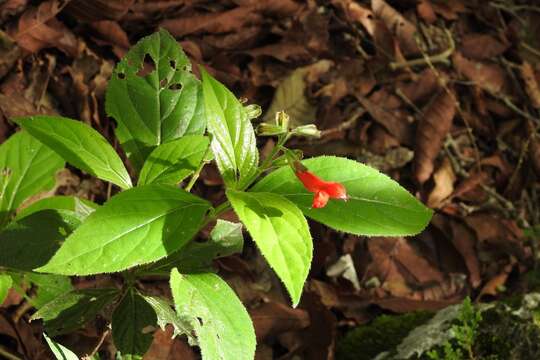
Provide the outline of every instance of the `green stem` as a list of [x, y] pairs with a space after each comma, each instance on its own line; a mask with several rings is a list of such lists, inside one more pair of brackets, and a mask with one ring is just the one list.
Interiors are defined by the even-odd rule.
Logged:
[[205, 160], [211, 150], [210, 146], [209, 146], [206, 151], [203, 157], [203, 159], [194, 173], [190, 179], [189, 183], [186, 186], [184, 190], [188, 192], [190, 192], [193, 187], [195, 183], [198, 179], [203, 168], [206, 164], [207, 163]]

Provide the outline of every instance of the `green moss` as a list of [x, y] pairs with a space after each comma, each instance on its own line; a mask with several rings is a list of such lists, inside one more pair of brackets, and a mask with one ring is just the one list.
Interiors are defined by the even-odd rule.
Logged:
[[367, 325], [360, 326], [351, 331], [338, 343], [336, 355], [336, 360], [371, 360], [382, 352], [394, 349], [411, 330], [427, 322], [433, 315], [433, 313], [423, 311], [419, 311], [396, 316], [386, 315], [380, 316]]
[[502, 304], [498, 304], [497, 306], [482, 313], [483, 319], [478, 330], [477, 337], [474, 347], [474, 352], [479, 359], [486, 360], [527, 359], [540, 359], [540, 328], [533, 321], [521, 318], [512, 314], [510, 310]]

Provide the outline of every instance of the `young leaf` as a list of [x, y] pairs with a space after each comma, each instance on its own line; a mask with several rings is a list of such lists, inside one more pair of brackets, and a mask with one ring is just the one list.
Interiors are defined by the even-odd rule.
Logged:
[[12, 277], [6, 274], [0, 274], [0, 305], [1, 305], [7, 296], [8, 292], [12, 285]]
[[211, 146], [219, 169], [227, 186], [241, 189], [257, 170], [258, 160], [258, 152], [253, 127], [244, 107], [233, 94], [224, 85], [220, 83], [201, 68], [203, 93], [208, 130], [213, 135]]
[[146, 160], [141, 171], [138, 182], [138, 186], [153, 183], [169, 184], [173, 185], [177, 184], [195, 171], [201, 163], [209, 145], [209, 138], [197, 135], [183, 137], [158, 146], [149, 156]]
[[116, 66], [112, 77], [108, 85], [106, 96], [106, 113], [117, 121], [116, 134], [132, 163], [137, 170], [141, 168], [147, 156], [155, 146], [189, 134], [204, 134], [206, 125], [203, 114], [202, 97], [200, 83], [191, 72], [191, 64], [175, 39], [164, 29], [140, 40]]
[[57, 360], [78, 360], [79, 358], [76, 354], [62, 345], [58, 343], [57, 343], [48, 337], [46, 333], [42, 333], [46, 341]]
[[244, 224], [269, 264], [283, 282], [291, 297], [294, 307], [299, 303], [304, 283], [307, 277], [311, 263], [313, 247], [312, 240], [307, 222], [301, 211], [291, 202], [280, 195], [269, 193], [251, 193], [232, 191], [227, 191], [227, 196], [239, 218]]
[[21, 131], [13, 135], [5, 142], [0, 147], [0, 227], [6, 223], [12, 211], [16, 209], [27, 198], [43, 190], [53, 188], [55, 181], [55, 173], [59, 170], [64, 167], [64, 161], [54, 152], [45, 146], [25, 131]]
[[252, 360], [254, 357], [256, 342], [253, 326], [248, 313], [232, 289], [218, 276], [212, 273], [204, 273], [184, 275], [180, 274], [177, 269], [173, 269], [171, 273], [170, 284], [177, 313], [182, 317], [190, 319], [191, 325], [195, 331], [201, 350], [203, 359], [208, 360], [218, 359], [223, 360]]
[[135, 188], [119, 193], [90, 215], [84, 222], [67, 240], [51, 260], [36, 271], [68, 275], [86, 275], [119, 271], [138, 265], [156, 261], [180, 249], [197, 233], [210, 204], [204, 200], [182, 190], [168, 185], [152, 184]]
[[195, 344], [197, 343], [193, 337], [192, 333], [193, 329], [187, 318], [182, 318], [171, 308], [171, 304], [163, 298], [148, 296], [142, 296], [154, 310], [157, 317], [157, 325], [164, 331], [167, 324], [173, 325], [173, 337], [180, 335], [187, 335], [190, 344]]
[[216, 225], [210, 235], [210, 239], [205, 242], [198, 242], [192, 241], [180, 251], [151, 265], [150, 268], [143, 271], [146, 274], [169, 274], [171, 267], [177, 267], [183, 273], [189, 273], [206, 271], [210, 270], [214, 259], [231, 255], [242, 251], [243, 247], [242, 224], [229, 222], [224, 220], [218, 219]]
[[106, 306], [112, 302], [119, 293], [118, 289], [102, 289], [86, 289], [74, 290], [68, 293], [63, 294], [45, 305], [32, 315], [31, 320], [39, 319], [43, 319], [46, 331], [50, 336], [54, 336], [75, 331], [89, 321], [94, 319], [97, 314]]
[[53, 196], [39, 200], [25, 208], [20, 210], [14, 220], [17, 221], [31, 214], [39, 211], [48, 209], [57, 210], [66, 210], [74, 212], [82, 219], [86, 218], [91, 213], [98, 207], [98, 205], [88, 200], [72, 196]]
[[334, 229], [358, 235], [379, 236], [401, 236], [417, 234], [425, 228], [432, 216], [432, 212], [396, 182], [385, 175], [374, 169], [349, 159], [330, 156], [323, 156], [301, 161], [311, 172], [328, 181], [340, 182], [345, 186], [349, 197], [348, 201], [332, 200], [322, 209], [311, 209], [313, 194], [307, 191], [296, 177], [290, 167], [283, 167], [268, 175], [253, 187], [252, 191], [262, 191], [280, 194], [296, 204], [307, 216]]
[[10, 223], [0, 234], [0, 266], [15, 269], [29, 271], [45, 264], [51, 259], [60, 246], [61, 242], [71, 234], [79, 225], [81, 221], [75, 213], [65, 210], [43, 210], [32, 214], [15, 222]]
[[124, 189], [130, 188], [132, 184], [129, 175], [120, 158], [113, 148], [100, 133], [82, 122], [62, 117], [41, 115], [37, 116], [25, 117], [14, 119], [17, 123], [34, 137], [61, 156], [69, 163], [99, 178], [113, 183]]
[[112, 316], [112, 335], [114, 343], [122, 355], [141, 356], [147, 351], [151, 344], [153, 339], [152, 332], [147, 331], [149, 327], [155, 326], [157, 320], [155, 311], [145, 300], [132, 289], [130, 289], [116, 308]]

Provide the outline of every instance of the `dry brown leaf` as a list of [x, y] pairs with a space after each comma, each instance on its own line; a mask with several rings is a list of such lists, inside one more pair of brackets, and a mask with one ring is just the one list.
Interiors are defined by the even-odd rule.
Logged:
[[374, 15], [382, 20], [386, 26], [396, 37], [399, 43], [402, 52], [406, 55], [416, 54], [421, 52], [415, 39], [415, 35], [417, 31], [416, 26], [408, 20], [383, 0], [372, 0], [371, 5]]
[[443, 200], [449, 197], [453, 192], [456, 178], [450, 161], [446, 156], [438, 169], [433, 175], [435, 186], [428, 196], [427, 205], [431, 208], [439, 208], [442, 204]]
[[255, 57], [261, 56], [263, 55], [273, 57], [283, 62], [296, 61], [308, 60], [310, 58], [310, 54], [308, 50], [305, 45], [288, 42], [278, 42], [280, 43], [266, 45], [264, 46], [252, 49], [246, 52], [247, 53]]
[[198, 358], [193, 350], [186, 342], [182, 341], [180, 337], [173, 338], [173, 327], [169, 325], [163, 330], [159, 329], [154, 332], [152, 344], [144, 356], [142, 360], [194, 360]]
[[516, 260], [512, 260], [510, 264], [506, 265], [501, 272], [488, 281], [483, 287], [478, 295], [477, 299], [481, 299], [485, 295], [495, 296], [500, 293], [504, 286], [507, 280], [509, 275], [513, 268]]
[[376, 121], [387, 129], [391, 135], [398, 139], [401, 144], [411, 145], [413, 140], [413, 133], [411, 125], [408, 121], [407, 114], [397, 109], [395, 110], [390, 110], [385, 107], [384, 104], [377, 104], [370, 100], [356, 93], [355, 96], [360, 103], [371, 116]]
[[525, 84], [525, 88], [528, 96], [531, 101], [531, 105], [535, 108], [540, 108], [540, 91], [539, 84], [537, 81], [534, 70], [530, 63], [526, 61], [520, 66], [521, 75]]
[[0, 18], [1, 22], [2, 22], [9, 17], [13, 16], [23, 11], [26, 7], [28, 3], [28, 0], [9, 0], [5, 1], [0, 2]]
[[392, 311], [396, 313], [404, 313], [421, 310], [433, 311], [437, 311], [444, 308], [462, 301], [458, 299], [454, 300], [417, 300], [405, 298], [387, 298], [373, 301], [373, 303], [379, 306], [384, 309]]
[[450, 224], [452, 231], [451, 240], [455, 247], [464, 259], [466, 265], [470, 275], [470, 282], [473, 288], [475, 288], [479, 286], [481, 282], [480, 266], [477, 254], [476, 253], [476, 240], [474, 235], [464, 224], [451, 220]]
[[7, 34], [0, 30], [0, 79], [4, 77], [12, 68], [21, 55], [21, 50], [13, 40], [12, 38], [7, 35]]
[[430, 24], [434, 23], [437, 19], [437, 17], [434, 10], [430, 0], [420, 0], [416, 7], [418, 15], [427, 23]]
[[119, 22], [108, 20], [103, 20], [90, 23], [90, 27], [96, 31], [99, 35], [100, 39], [104, 40], [108, 45], [112, 46], [115, 53], [119, 58], [123, 57], [129, 48], [130, 46], [130, 42], [126, 33], [118, 23]]
[[510, 46], [510, 44], [501, 41], [492, 35], [480, 33], [468, 33], [463, 38], [460, 48], [460, 52], [467, 58], [477, 60], [491, 59], [504, 53]]
[[225, 33], [237, 31], [247, 26], [261, 24], [263, 20], [263, 16], [255, 11], [255, 6], [242, 6], [227, 11], [216, 13], [203, 13], [193, 14], [192, 16], [163, 20], [160, 25], [177, 37], [181, 37], [190, 34], [195, 34], [203, 32], [210, 33]]
[[397, 88], [402, 92], [406, 99], [414, 104], [418, 106], [418, 103], [426, 100], [436, 92], [440, 87], [438, 75], [428, 68], [423, 71], [417, 75], [416, 81], [412, 81], [407, 83], [402, 83], [398, 84]]
[[507, 87], [507, 79], [504, 70], [499, 65], [491, 63], [472, 61], [462, 56], [460, 52], [455, 52], [452, 58], [453, 65], [456, 70], [484, 90], [497, 94], [505, 91]]
[[119, 20], [127, 12], [134, 2], [134, 0], [72, 0], [66, 7], [64, 11], [80, 21], [89, 22], [104, 20]]
[[430, 104], [426, 110], [418, 126], [416, 133], [415, 155], [414, 162], [414, 174], [417, 181], [421, 184], [428, 180], [432, 173], [434, 166], [434, 162], [442, 146], [444, 139], [452, 127], [452, 122], [456, 112], [456, 107], [454, 95], [442, 90]]
[[467, 10], [465, 4], [462, 0], [442, 1], [438, 0], [434, 0], [432, 3], [433, 8], [436, 13], [440, 15], [447, 20], [457, 20], [460, 13], [466, 12]]
[[62, 9], [65, 4], [57, 0], [50, 0], [40, 4], [37, 8], [32, 7], [25, 11], [18, 21], [17, 28], [11, 31], [12, 36], [20, 47], [32, 53], [34, 53], [44, 48], [51, 47], [55, 47], [73, 57], [77, 57], [79, 50], [79, 46], [77, 40], [71, 31], [67, 28], [59, 21], [55, 17]]
[[270, 303], [265, 303], [258, 307], [249, 310], [254, 325], [255, 331], [258, 341], [261, 341], [270, 337], [275, 336], [288, 331], [294, 331], [306, 328], [310, 325], [310, 318], [308, 312], [299, 308], [295, 309], [283, 304], [275, 302], [268, 302]]

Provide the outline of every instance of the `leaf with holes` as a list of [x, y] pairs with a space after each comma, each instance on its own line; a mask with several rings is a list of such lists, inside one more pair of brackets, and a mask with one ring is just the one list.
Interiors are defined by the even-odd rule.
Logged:
[[113, 183], [124, 189], [131, 188], [132, 182], [122, 161], [114, 149], [101, 134], [89, 126], [82, 122], [58, 116], [41, 116], [23, 117], [14, 120], [34, 137], [63, 158], [69, 163], [99, 178]]
[[255, 192], [271, 192], [280, 194], [294, 203], [309, 217], [334, 229], [358, 235], [400, 236], [417, 234], [425, 228], [432, 216], [432, 211], [425, 206], [396, 182], [387, 176], [372, 168], [349, 159], [330, 156], [323, 156], [301, 161], [310, 171], [325, 180], [339, 182], [345, 186], [348, 194], [348, 201], [338, 200], [331, 200], [324, 208], [312, 209], [313, 194], [307, 191], [296, 177], [291, 168], [287, 166], [273, 172], [264, 178], [251, 189]]
[[116, 135], [135, 168], [140, 170], [147, 156], [156, 146], [189, 134], [203, 134], [205, 130], [205, 119], [203, 115], [202, 96], [200, 83], [191, 72], [191, 65], [189, 60], [173, 37], [166, 30], [162, 30], [140, 40], [116, 66], [106, 92], [106, 113], [117, 121]]
[[192, 333], [193, 329], [189, 321], [189, 318], [182, 318], [175, 312], [168, 301], [160, 297], [146, 296], [142, 296], [154, 310], [156, 314], [158, 326], [164, 331], [168, 323], [173, 326], [173, 337], [180, 335], [186, 335], [190, 344], [195, 345], [197, 343]]
[[36, 271], [68, 275], [86, 275], [124, 270], [131, 267], [156, 261], [180, 249], [198, 232], [210, 204], [202, 199], [173, 186], [157, 184], [151, 184], [127, 190], [116, 195], [86, 218], [84, 222], [65, 242], [51, 260]]
[[14, 210], [22, 204], [25, 199], [43, 190], [52, 188], [55, 183], [55, 173], [59, 170], [64, 167], [64, 160], [24, 130], [13, 135], [5, 142], [0, 147], [0, 227], [6, 224]]
[[151, 183], [172, 184], [177, 184], [183, 180], [197, 169], [202, 161], [209, 145], [209, 141], [208, 137], [197, 135], [183, 137], [158, 146], [149, 156], [146, 160], [139, 176], [138, 185], [142, 185]]
[[142, 356], [147, 351], [151, 344], [153, 336], [150, 331], [157, 321], [156, 314], [151, 305], [132, 288], [125, 294], [123, 299], [116, 308], [112, 316], [112, 335], [114, 343], [123, 356]]
[[245, 108], [232, 93], [222, 84], [208, 74], [205, 70], [201, 67], [203, 93], [208, 130], [212, 135], [211, 147], [220, 172], [227, 186], [240, 189], [247, 185], [257, 171], [258, 161], [258, 152], [253, 127]]
[[294, 307], [299, 303], [304, 283], [307, 277], [311, 263], [313, 248], [312, 240], [307, 222], [304, 216], [295, 204], [280, 195], [271, 193], [252, 193], [233, 191], [227, 191], [227, 196], [235, 212], [244, 224], [265, 258], [283, 282], [291, 297]]
[[177, 313], [183, 318], [189, 319], [197, 337], [203, 359], [236, 360], [254, 360], [256, 342], [254, 330], [250, 317], [245, 308], [232, 289], [218, 276], [212, 273], [180, 274], [177, 269], [172, 269], [170, 279], [170, 284]]

